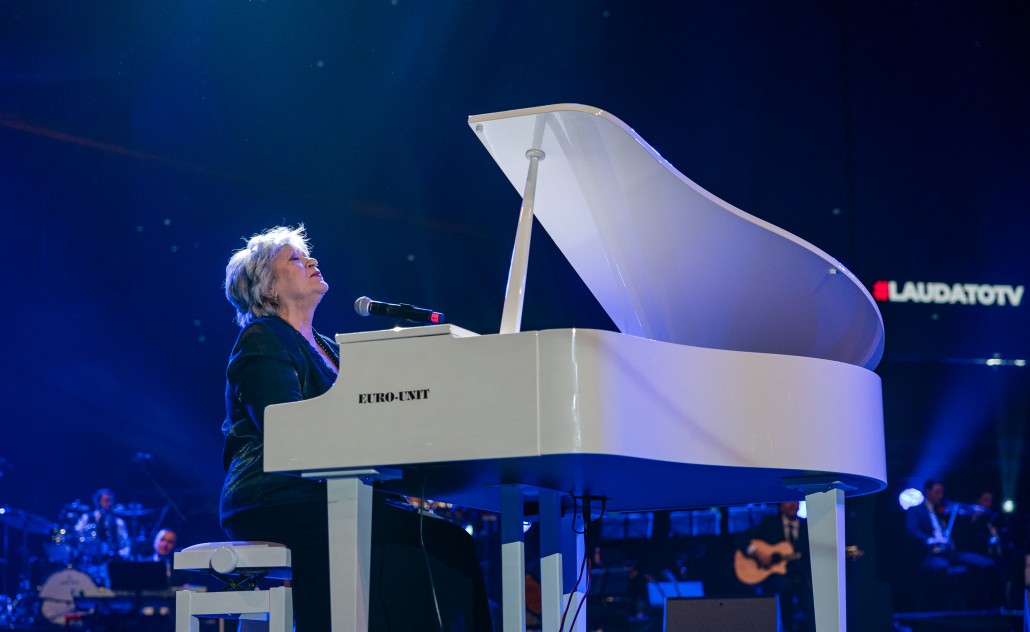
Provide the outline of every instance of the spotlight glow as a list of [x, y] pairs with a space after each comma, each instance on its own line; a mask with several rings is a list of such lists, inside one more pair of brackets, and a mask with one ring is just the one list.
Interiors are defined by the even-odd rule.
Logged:
[[924, 500], [924, 496], [919, 490], [912, 488], [908, 488], [901, 492], [898, 499], [901, 507], [906, 510], [914, 506], [921, 504]]
[[1003, 513], [1010, 514], [1015, 511], [1015, 502], [1011, 499], [1005, 499], [1002, 504], [1002, 509]]

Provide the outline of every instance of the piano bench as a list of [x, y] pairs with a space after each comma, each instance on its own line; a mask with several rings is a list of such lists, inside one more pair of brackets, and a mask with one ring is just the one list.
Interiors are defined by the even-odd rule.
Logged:
[[279, 543], [230, 541], [205, 543], [192, 546], [174, 554], [173, 569], [213, 574], [227, 583], [227, 589], [215, 592], [183, 590], [176, 592], [175, 632], [199, 632], [199, 618], [238, 619], [243, 623], [241, 630], [266, 629], [270, 632], [291, 632], [293, 628], [292, 591], [288, 586], [279, 586], [264, 590], [256, 589], [256, 583], [263, 578], [290, 579], [291, 557], [289, 548]]

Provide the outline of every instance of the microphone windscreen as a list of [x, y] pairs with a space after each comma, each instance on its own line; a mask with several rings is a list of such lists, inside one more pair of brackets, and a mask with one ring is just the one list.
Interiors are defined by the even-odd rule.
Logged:
[[372, 301], [368, 296], [363, 296], [358, 298], [355, 302], [354, 307], [356, 312], [361, 316], [366, 317], [370, 315], [369, 308]]

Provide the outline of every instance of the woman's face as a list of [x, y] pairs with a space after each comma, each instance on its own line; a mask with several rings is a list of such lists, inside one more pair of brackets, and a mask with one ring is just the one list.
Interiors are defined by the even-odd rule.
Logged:
[[324, 281], [320, 272], [317, 267], [317, 260], [307, 256], [290, 246], [284, 246], [273, 260], [273, 271], [275, 276], [274, 289], [280, 305], [303, 305], [314, 299], [316, 303], [328, 289], [328, 284]]

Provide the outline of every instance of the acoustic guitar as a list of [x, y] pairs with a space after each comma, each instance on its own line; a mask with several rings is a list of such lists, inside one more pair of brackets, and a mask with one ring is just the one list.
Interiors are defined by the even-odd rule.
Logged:
[[762, 582], [774, 573], [786, 575], [788, 562], [801, 558], [801, 552], [795, 552], [791, 543], [785, 540], [775, 544], [770, 544], [764, 541], [755, 539], [750, 544], [754, 546], [755, 552], [764, 552], [771, 555], [771, 562], [767, 565], [762, 565], [757, 558], [748, 556], [742, 550], [736, 550], [734, 558], [734, 569], [737, 579], [746, 585], [754, 585]]

